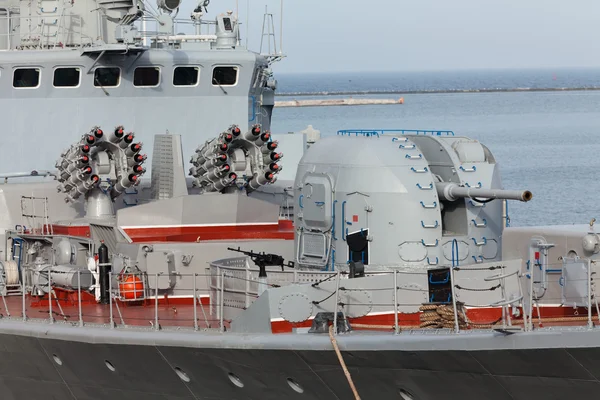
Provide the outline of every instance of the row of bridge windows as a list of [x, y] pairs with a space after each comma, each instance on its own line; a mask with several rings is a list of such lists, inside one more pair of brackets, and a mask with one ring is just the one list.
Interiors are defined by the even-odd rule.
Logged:
[[[81, 68], [75, 67], [58, 67], [54, 69], [53, 86], [59, 88], [71, 88], [78, 87], [81, 82]], [[161, 82], [161, 67], [148, 66], [135, 68], [133, 75], [133, 87], [158, 87]], [[15, 68], [13, 74], [13, 88], [36, 88], [40, 86], [41, 69], [33, 67], [27, 68]], [[178, 66], [173, 69], [172, 85], [179, 87], [192, 87], [198, 85], [200, 77], [200, 68], [196, 66]], [[103, 88], [120, 86], [121, 77], [121, 67], [99, 67], [94, 70], [93, 79], [94, 86]], [[212, 75], [212, 86], [233, 86], [237, 84], [238, 76], [238, 67], [232, 66], [218, 66], [213, 68]]]

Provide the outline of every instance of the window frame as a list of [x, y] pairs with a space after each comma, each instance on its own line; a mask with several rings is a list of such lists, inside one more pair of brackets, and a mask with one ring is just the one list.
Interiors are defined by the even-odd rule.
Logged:
[[[25, 89], [36, 89], [40, 88], [42, 81], [42, 67], [38, 66], [22, 66], [18, 67], [14, 67], [13, 69], [12, 78], [12, 88], [20, 90]], [[17, 70], [21, 70], [24, 69], [31, 69], [38, 70], [38, 82], [37, 86], [20, 87], [16, 86], [15, 85], [15, 73]]]
[[[238, 85], [239, 81], [240, 66], [238, 65], [214, 65], [212, 69], [211, 78], [211, 85], [214, 87], [234, 87]], [[216, 84], [213, 82], [214, 78], [214, 73], [216, 69], [222, 67], [235, 68], [236, 72], [236, 79], [234, 84]]]
[[[122, 80], [122, 76], [123, 72], [121, 67], [117, 66], [99, 66], [93, 69], [92, 83], [94, 88], [103, 89], [109, 89], [116, 88], [120, 87]], [[118, 84], [114, 86], [112, 86], [96, 85], [96, 71], [99, 69], [108, 69], [111, 68], [115, 68], [119, 70], [119, 75]]]
[[[162, 69], [160, 66], [154, 65], [139, 65], [134, 68], [132, 76], [132, 80], [131, 82], [133, 87], [136, 88], [155, 88], [160, 86], [162, 82]], [[158, 81], [156, 85], [142, 85], [144, 86], [135, 85], [135, 73], [138, 68], [151, 68], [158, 69]]]
[[[83, 68], [79, 66], [56, 66], [53, 70], [52, 80], [52, 84], [53, 88], [64, 89], [75, 89], [80, 87], [82, 82], [82, 72]], [[75, 86], [56, 86], [54, 83], [56, 71], [59, 69], [78, 69], [79, 71], [79, 75], [78, 84]], [[94, 73], [95, 75], [95, 71], [94, 69]]]
[[[198, 87], [200, 83], [201, 75], [201, 67], [198, 65], [174, 65], [173, 68], [172, 85], [179, 88], [181, 87], [185, 88], [189, 88]], [[174, 83], [175, 77], [175, 70], [178, 68], [196, 68], [198, 72], [197, 78], [197, 82], [193, 85], [177, 85]]]

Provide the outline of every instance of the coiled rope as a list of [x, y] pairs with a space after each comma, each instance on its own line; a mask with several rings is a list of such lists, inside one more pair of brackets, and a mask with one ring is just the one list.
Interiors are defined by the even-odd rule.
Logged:
[[360, 397], [356, 388], [354, 384], [350, 373], [346, 366], [334, 335], [333, 332], [333, 325], [329, 325], [329, 336], [334, 349], [337, 355], [338, 359], [350, 386], [356, 400], [360, 400]]
[[[452, 305], [441, 304], [439, 305], [425, 303], [418, 309], [422, 312], [419, 317], [421, 322], [419, 326], [421, 328], [433, 329], [446, 328], [455, 328], [454, 317], [454, 309]], [[457, 314], [459, 326], [460, 329], [465, 329], [467, 326], [466, 317], [462, 303], [457, 303]]]

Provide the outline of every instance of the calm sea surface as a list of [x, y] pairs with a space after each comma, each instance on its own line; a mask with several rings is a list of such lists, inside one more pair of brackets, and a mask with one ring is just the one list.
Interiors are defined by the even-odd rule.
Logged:
[[[384, 98], [404, 98], [404, 105], [389, 105], [350, 107], [282, 108], [274, 110], [273, 131], [277, 133], [302, 130], [310, 124], [324, 135], [331, 135], [340, 129], [417, 129], [452, 130], [457, 135], [475, 138], [490, 148], [500, 166], [505, 189], [528, 189], [534, 193], [534, 198], [530, 203], [511, 202], [509, 209], [512, 226], [587, 223], [593, 217], [600, 219], [600, 205], [597, 200], [600, 190], [600, 91], [520, 92], [496, 93], [461, 93], [389, 94], [411, 90], [465, 90], [497, 88], [517, 88], [600, 87], [600, 71], [583, 70], [567, 71], [553, 71], [497, 72], [477, 73], [470, 81], [467, 73], [440, 73], [437, 79], [435, 73], [412, 74], [412, 80], [401, 74], [373, 77], [370, 87], [367, 78], [358, 74], [334, 78], [326, 75], [288, 76], [278, 77], [280, 92], [309, 94], [310, 98], [317, 96], [317, 92], [354, 92], [353, 97]], [[357, 94], [361, 92], [376, 92], [369, 95]]]

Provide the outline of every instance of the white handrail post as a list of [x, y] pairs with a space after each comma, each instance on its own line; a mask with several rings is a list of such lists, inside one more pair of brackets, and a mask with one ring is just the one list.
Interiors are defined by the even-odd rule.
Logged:
[[588, 313], [588, 328], [591, 329], [593, 328], [592, 315], [592, 310], [591, 293], [592, 289], [591, 284], [591, 266], [590, 259], [587, 260], [588, 284], [588, 299], [587, 303]]
[[454, 282], [454, 271], [455, 267], [453, 265], [450, 269], [451, 291], [452, 295], [453, 311], [454, 315], [455, 331], [457, 333], [459, 333], [459, 328], [458, 315], [456, 298], [456, 294]]
[[197, 288], [196, 277], [197, 275], [194, 271], [193, 276], [193, 304], [194, 330], [197, 332], [198, 328], [197, 307], [197, 305], [196, 307], [197, 297]]
[[339, 270], [338, 272], [337, 270], [336, 286], [335, 291], [335, 302], [334, 307], [333, 324], [334, 330], [333, 334], [337, 336], [337, 317], [339, 298], [340, 275], [340, 274]]
[[112, 330], [115, 326], [114, 322], [113, 311], [113, 305], [112, 286], [112, 270], [108, 272], [109, 278], [109, 305], [110, 311], [109, 316], [110, 320], [109, 323]]
[[394, 292], [393, 296], [394, 302], [394, 323], [395, 335], [399, 334], [399, 327], [398, 308], [398, 301], [397, 296], [398, 292], [397, 277], [397, 270], [394, 270]]
[[220, 305], [219, 303], [220, 310], [219, 315], [220, 313], [220, 332], [224, 332], [224, 302], [224, 272], [225, 271], [221, 270], [221, 281], [220, 294], [221, 292], [220, 299]]
[[78, 304], [79, 322], [79, 326], [83, 326], [82, 308], [81, 295], [81, 272], [82, 271], [78, 270]]

